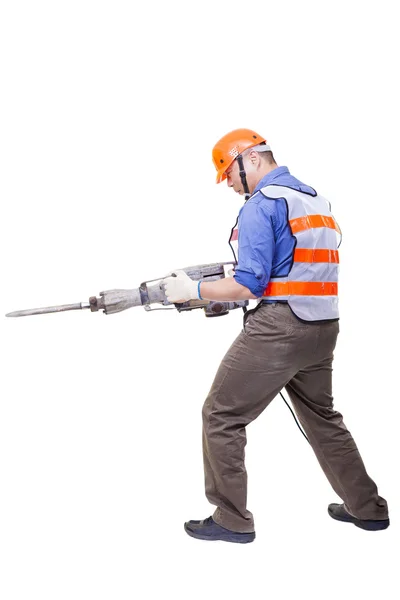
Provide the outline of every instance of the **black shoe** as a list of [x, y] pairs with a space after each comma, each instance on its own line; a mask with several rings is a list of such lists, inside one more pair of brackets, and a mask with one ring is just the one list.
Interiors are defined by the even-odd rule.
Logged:
[[255, 532], [245, 533], [233, 532], [222, 527], [213, 521], [212, 516], [204, 520], [200, 521], [191, 520], [191, 521], [185, 523], [184, 527], [187, 534], [192, 537], [199, 539], [213, 541], [217, 540], [238, 543], [247, 543], [252, 542], [255, 538]]
[[336, 504], [334, 503], [329, 505], [328, 510], [329, 515], [334, 519], [340, 521], [352, 523], [358, 527], [366, 530], [373, 531], [386, 529], [390, 523], [389, 519], [381, 520], [364, 520], [358, 519], [349, 514], [345, 509], [343, 504]]

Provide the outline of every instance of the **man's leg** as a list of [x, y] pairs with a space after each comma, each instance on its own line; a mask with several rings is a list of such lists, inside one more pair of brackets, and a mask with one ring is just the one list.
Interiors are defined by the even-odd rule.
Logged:
[[358, 519], [367, 520], [384, 520], [388, 518], [388, 510], [386, 501], [378, 495], [377, 486], [368, 474], [354, 440], [344, 424], [342, 415], [333, 408], [332, 387], [332, 371], [333, 351], [338, 327], [336, 323], [316, 325], [320, 330], [315, 362], [300, 370], [286, 386], [287, 391], [297, 414], [320, 464], [332, 487], [344, 503], [344, 507], [349, 514]]
[[246, 426], [256, 419], [298, 370], [304, 354], [309, 346], [309, 341], [304, 326], [300, 326], [301, 332], [292, 326], [293, 317], [290, 313], [290, 309], [275, 305], [263, 306], [251, 315], [245, 326], [245, 331], [240, 334], [231, 347], [222, 361], [203, 408], [203, 448], [206, 496], [210, 502], [218, 507], [213, 516], [214, 521], [221, 526], [236, 532], [254, 532], [254, 523], [252, 514], [246, 509], [247, 491], [247, 475], [244, 462], [244, 454], [246, 442]]

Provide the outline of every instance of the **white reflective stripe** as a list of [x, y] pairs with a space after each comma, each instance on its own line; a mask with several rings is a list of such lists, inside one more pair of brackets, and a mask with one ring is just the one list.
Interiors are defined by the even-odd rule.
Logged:
[[333, 250], [337, 250], [340, 239], [340, 235], [335, 230], [327, 228], [318, 228], [316, 229], [306, 230], [296, 233], [297, 244], [296, 247], [299, 248], [326, 249]]
[[[334, 263], [297, 263], [295, 262], [289, 274], [289, 280], [294, 281], [307, 281], [338, 282], [338, 264]], [[277, 277], [276, 281], [281, 281], [281, 279]], [[271, 279], [271, 281], [275, 281], [275, 279]]]

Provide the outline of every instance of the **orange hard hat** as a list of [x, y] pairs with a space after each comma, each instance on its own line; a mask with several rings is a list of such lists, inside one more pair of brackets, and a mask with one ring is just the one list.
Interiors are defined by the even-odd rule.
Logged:
[[219, 183], [226, 179], [226, 171], [235, 159], [245, 150], [262, 143], [266, 143], [266, 139], [250, 129], [236, 129], [223, 136], [215, 145], [212, 152], [212, 158], [217, 172], [216, 183]]

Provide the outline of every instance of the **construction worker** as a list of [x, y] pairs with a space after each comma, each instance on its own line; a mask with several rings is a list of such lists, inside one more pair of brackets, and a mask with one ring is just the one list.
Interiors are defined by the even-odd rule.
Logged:
[[203, 448], [206, 495], [210, 503], [217, 507], [212, 517], [185, 523], [185, 530], [190, 536], [200, 539], [248, 543], [255, 539], [254, 517], [246, 507], [247, 479], [244, 458], [247, 425], [256, 419], [282, 389], [286, 389], [303, 428], [326, 476], [343, 504], [329, 504], [328, 511], [332, 518], [350, 523], [367, 530], [379, 530], [389, 527], [387, 502], [379, 495], [375, 483], [368, 475], [354, 440], [344, 424], [342, 415], [334, 409], [332, 394], [332, 360], [338, 332], [338, 250], [340, 230], [330, 211], [330, 204], [312, 188], [295, 178], [284, 165], [279, 168], [265, 138], [248, 129], [238, 129], [222, 137], [213, 148], [213, 161], [217, 171], [217, 183], [224, 181], [246, 200], [232, 229], [230, 242], [237, 265], [233, 276], [210, 282], [194, 282], [182, 271], [176, 272], [177, 276], [165, 279], [167, 299], [171, 302], [181, 302], [197, 298], [225, 301], [259, 299], [257, 306], [245, 314], [243, 329], [231, 346], [221, 363], [203, 408]]

